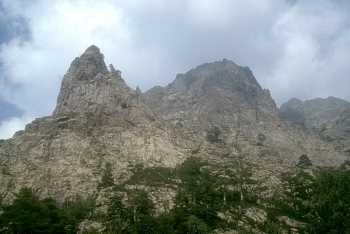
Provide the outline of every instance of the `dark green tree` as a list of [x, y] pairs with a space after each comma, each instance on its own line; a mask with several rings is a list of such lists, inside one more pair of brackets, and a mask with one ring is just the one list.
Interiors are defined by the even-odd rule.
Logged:
[[131, 223], [129, 219], [130, 216], [129, 216], [127, 208], [125, 206], [122, 201], [122, 197], [118, 194], [114, 194], [110, 200], [110, 203], [108, 207], [107, 212], [105, 223], [106, 229], [107, 229], [107, 233], [114, 233], [119, 234], [124, 233], [128, 233], [128, 227], [129, 229]]
[[272, 212], [278, 212], [274, 215], [284, 215], [306, 224], [299, 228], [301, 232], [310, 233], [337, 233], [341, 234], [350, 233], [350, 170], [343, 168], [321, 168], [312, 175], [301, 170], [295, 175], [288, 175], [285, 180], [285, 186], [282, 194], [270, 204], [277, 209]]
[[129, 195], [128, 204], [129, 202], [129, 218], [131, 225], [131, 233], [140, 234], [157, 233], [157, 224], [156, 220], [153, 215], [154, 215], [154, 205], [152, 201], [146, 192], [142, 190], [133, 190]]
[[206, 223], [197, 217], [193, 215], [190, 215], [187, 219], [185, 223], [185, 227], [186, 231], [185, 233], [192, 234], [205, 234], [209, 233], [209, 229], [210, 230]]
[[[182, 230], [178, 233], [188, 233], [188, 225], [196, 220], [196, 223], [203, 223], [210, 229], [209, 227], [214, 228], [220, 220], [217, 214], [220, 208], [221, 196], [217, 184], [216, 178], [210, 174], [208, 168], [206, 168], [208, 165], [197, 158], [188, 158], [178, 170], [179, 177], [181, 181], [176, 198], [176, 202], [174, 212], [174, 216], [177, 229]], [[198, 226], [203, 227], [203, 224]]]
[[102, 175], [101, 181], [98, 187], [101, 188], [105, 188], [110, 187], [114, 185], [114, 181], [112, 171], [112, 166], [110, 162], [106, 163], [105, 168]]
[[95, 208], [96, 208], [96, 200], [94, 196], [89, 196], [85, 198], [84, 198], [80, 196], [76, 196], [76, 197], [69, 199], [68, 199], [63, 203], [62, 208], [65, 215], [69, 220], [69, 226], [66, 227], [66, 229], [75, 230], [81, 221], [85, 219], [90, 217], [93, 213]]
[[315, 181], [313, 184], [313, 195], [311, 201], [312, 207], [310, 225], [309, 231], [315, 233], [337, 233], [341, 234], [350, 233], [350, 170], [343, 168], [338, 169], [324, 169], [318, 172], [317, 172]]
[[[2, 227], [0, 232], [9, 233], [75, 233], [75, 228], [70, 229], [70, 225], [69, 220], [64, 213], [58, 206], [54, 200], [48, 199], [41, 200], [33, 193], [31, 189], [23, 188], [17, 195], [12, 205], [6, 206], [3, 209], [3, 213], [0, 217], [0, 227]], [[69, 230], [66, 230], [67, 226]]]

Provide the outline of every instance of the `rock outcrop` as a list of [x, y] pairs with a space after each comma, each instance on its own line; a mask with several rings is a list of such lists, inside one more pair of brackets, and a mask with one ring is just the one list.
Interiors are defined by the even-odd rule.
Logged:
[[42, 196], [52, 196], [60, 200], [77, 194], [84, 195], [95, 193], [105, 167], [110, 163], [115, 183], [123, 183], [132, 173], [130, 169], [136, 165], [173, 167], [183, 161], [185, 157], [186, 150], [176, 146], [177, 137], [141, 100], [138, 93], [126, 85], [119, 72], [112, 67], [108, 70], [103, 60], [103, 56], [97, 47], [91, 45], [81, 57], [75, 59], [64, 77], [56, 108], [52, 116], [37, 119], [26, 126], [25, 130], [17, 133], [12, 139], [2, 142], [0, 148], [0, 165], [1, 169], [0, 184], [0, 192], [8, 192], [9, 197], [21, 187], [25, 186], [37, 189]]
[[298, 164], [300, 156], [307, 155], [311, 165], [336, 165], [342, 163], [346, 158], [343, 151], [339, 151], [329, 142], [325, 142], [315, 135], [289, 125], [280, 119], [276, 105], [268, 90], [263, 90], [248, 67], [239, 66], [227, 60], [202, 65], [184, 74], [178, 75], [174, 82], [165, 87], [156, 87], [143, 94], [140, 89], [132, 90], [121, 77], [121, 72], [105, 65], [103, 56], [96, 46], [91, 46], [80, 57], [75, 59], [63, 79], [55, 110], [51, 116], [40, 118], [27, 125], [24, 131], [18, 132], [13, 138], [0, 143], [0, 192], [7, 194], [6, 198], [10, 199], [14, 192], [25, 186], [37, 189], [42, 196], [51, 196], [61, 200], [78, 194], [83, 195], [98, 193], [98, 185], [106, 168], [110, 168], [115, 184], [121, 185], [133, 175], [135, 167], [141, 164], [145, 167], [175, 167], [191, 156], [196, 156], [216, 165], [223, 165], [238, 160], [248, 161], [254, 169], [254, 177], [270, 188], [278, 181], [279, 174], [294, 167]]
[[233, 62], [225, 59], [221, 61], [204, 64], [184, 74], [177, 75], [175, 81], [165, 87], [156, 87], [151, 89], [144, 94], [144, 98], [147, 104], [161, 117], [172, 124], [174, 128], [179, 129], [189, 134], [189, 138], [199, 141], [197, 154], [209, 157], [214, 154], [230, 155], [234, 157], [244, 154], [249, 161], [261, 167], [255, 171], [271, 176], [275, 175], [278, 170], [284, 171], [286, 167], [297, 165], [300, 155], [308, 155], [316, 165], [327, 164], [331, 165], [339, 161], [342, 156], [338, 157], [332, 145], [325, 143], [316, 136], [306, 133], [301, 129], [290, 126], [280, 119], [278, 109], [268, 90], [261, 88], [249, 68], [238, 66]]
[[307, 131], [316, 134], [325, 141], [333, 143], [340, 150], [350, 153], [350, 148], [347, 146], [350, 145], [350, 103], [341, 99], [333, 97], [329, 97], [324, 99], [319, 98], [303, 101], [297, 99], [293, 99], [282, 105], [280, 109], [280, 116], [283, 120], [296, 125], [302, 126]]
[[269, 91], [261, 88], [249, 68], [245, 67], [241, 67], [230, 61], [225, 59], [222, 61], [204, 64], [184, 74], [178, 74], [174, 82], [164, 88], [160, 87], [156, 87], [148, 91], [145, 95], [147, 104], [148, 104], [165, 119], [170, 121], [176, 125], [185, 126], [194, 129], [203, 129], [221, 125], [222, 128], [230, 128], [243, 122], [256, 123], [262, 123], [271, 122], [278, 119], [277, 115], [278, 111], [276, 106], [270, 95]]

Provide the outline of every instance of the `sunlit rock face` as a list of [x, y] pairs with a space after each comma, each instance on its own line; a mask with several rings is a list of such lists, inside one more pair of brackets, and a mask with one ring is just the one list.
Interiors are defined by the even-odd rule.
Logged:
[[[12, 139], [0, 142], [0, 189], [10, 199], [23, 186], [36, 188], [42, 196], [52, 196], [60, 200], [79, 194], [84, 195], [99, 193], [98, 186], [107, 164], [111, 166], [114, 182], [122, 186], [135, 172], [134, 168], [140, 165], [144, 167], [175, 167], [183, 162], [187, 157], [195, 156], [220, 166], [239, 159], [249, 162], [254, 169], [254, 176], [270, 188], [278, 182], [279, 174], [293, 168], [298, 164], [299, 157], [306, 154], [312, 165], [337, 165], [345, 160], [344, 152], [337, 150], [333, 143], [322, 140], [319, 136], [280, 119], [279, 111], [269, 92], [261, 87], [248, 67], [239, 66], [233, 62], [225, 59], [221, 61], [201, 65], [183, 74], [179, 74], [173, 82], [165, 87], [156, 87], [143, 94], [139, 89], [131, 89], [123, 79], [120, 72], [112, 66], [107, 68], [103, 55], [96, 46], [91, 46], [79, 57], [74, 60], [63, 79], [55, 110], [51, 116], [40, 118], [27, 125], [25, 130], [17, 133]], [[159, 192], [158, 201], [168, 199]]]
[[121, 76], [121, 72], [115, 70], [111, 64], [109, 72], [104, 62], [104, 57], [96, 46], [91, 46], [85, 51], [83, 55], [73, 61], [67, 73], [63, 79], [61, 90], [58, 97], [57, 106], [54, 112], [55, 116], [73, 113], [93, 113], [105, 111], [107, 113], [117, 112], [125, 106], [128, 105], [133, 105], [130, 103], [137, 100], [136, 93], [127, 86]]
[[312, 134], [308, 134], [298, 127], [291, 126], [280, 119], [279, 111], [268, 90], [262, 88], [257, 81], [249, 68], [240, 66], [231, 61], [225, 60], [200, 65], [184, 74], [179, 74], [174, 81], [165, 87], [156, 87], [149, 90], [143, 95], [146, 102], [157, 114], [170, 123], [177, 129], [181, 129], [189, 134], [191, 138], [199, 141], [201, 155], [206, 154], [210, 156], [210, 150], [206, 149], [204, 142], [209, 142], [221, 149], [223, 155], [245, 155], [249, 160], [261, 165], [274, 167], [275, 169], [280, 167], [284, 168], [293, 165], [301, 155], [306, 154], [318, 164], [337, 163], [338, 156], [327, 155], [335, 149]]
[[[13, 192], [24, 186], [36, 188], [42, 196], [52, 196], [60, 200], [77, 194], [86, 195], [96, 192], [97, 186], [107, 163], [111, 163], [114, 177], [116, 183], [121, 183], [127, 180], [132, 173], [130, 169], [136, 165], [174, 167], [185, 159], [187, 150], [176, 146], [177, 136], [145, 105], [140, 97], [140, 91], [136, 91], [127, 86], [121, 76], [121, 72], [116, 70], [111, 66], [107, 69], [102, 55], [96, 46], [91, 46], [78, 58], [74, 60], [63, 80], [56, 107], [52, 116], [40, 118], [27, 125], [25, 130], [17, 133], [14, 138], [1, 143], [0, 150], [0, 166], [3, 173], [0, 177], [0, 190]], [[8, 193], [10, 198], [12, 193]]]
[[162, 115], [164, 119], [172, 121], [176, 125], [184, 125], [188, 127], [195, 128], [199, 126], [203, 128], [208, 128], [216, 126], [227, 129], [240, 125], [266, 123], [278, 120], [277, 108], [268, 91], [261, 88], [249, 68], [236, 65], [234, 62], [225, 59], [217, 62], [204, 64], [184, 74], [178, 74], [174, 82], [165, 87], [157, 87], [150, 90], [145, 94], [147, 103], [158, 113]]

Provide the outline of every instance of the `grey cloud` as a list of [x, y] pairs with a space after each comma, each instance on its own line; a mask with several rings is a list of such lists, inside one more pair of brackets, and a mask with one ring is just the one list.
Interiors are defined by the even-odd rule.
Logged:
[[0, 2], [0, 44], [5, 43], [9, 41], [14, 38], [20, 39], [22, 41], [29, 41], [31, 36], [27, 21], [24, 17], [18, 14], [14, 14], [14, 12], [7, 12], [12, 10], [8, 9], [8, 5], [5, 0], [4, 2]]
[[97, 44], [105, 54], [106, 60], [122, 70], [124, 78], [132, 86], [140, 85], [143, 91], [155, 85], [165, 85], [174, 79], [175, 75], [202, 63], [227, 58], [239, 64], [250, 67], [261, 84], [272, 91], [273, 97], [280, 103], [292, 97], [307, 98], [318, 96], [337, 96], [350, 100], [350, 93], [348, 92], [350, 68], [348, 63], [350, 51], [350, 2], [345, 0], [298, 1], [264, 0], [233, 1], [229, 0], [149, 0], [121, 1], [103, 0], [99, 1], [85, 0], [59, 0], [52, 1], [36, 0], [31, 2], [16, 0], [3, 0], [6, 4], [2, 7], [7, 18], [19, 17], [25, 20], [32, 37], [23, 44], [18, 43], [21, 33], [0, 46], [0, 61], [3, 65], [0, 86], [3, 94], [21, 107], [31, 117], [49, 114], [54, 106], [61, 79], [71, 60], [91, 44]]

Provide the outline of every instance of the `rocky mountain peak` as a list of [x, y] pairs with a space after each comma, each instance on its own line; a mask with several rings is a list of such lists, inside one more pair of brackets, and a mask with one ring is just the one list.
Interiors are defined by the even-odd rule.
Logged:
[[101, 54], [100, 50], [97, 46], [93, 45], [90, 46], [85, 50], [84, 55], [89, 54]]
[[[350, 109], [335, 119], [340, 114], [328, 115], [328, 109], [309, 115], [308, 108], [302, 108], [305, 124], [317, 122], [322, 138], [342, 140], [340, 145], [324, 141], [316, 135], [284, 123], [279, 119], [276, 106], [268, 91], [261, 88], [249, 68], [240, 66], [226, 59], [201, 65], [183, 74], [178, 75], [175, 81], [165, 87], [156, 87], [144, 93], [138, 88], [134, 90], [128, 87], [122, 78], [120, 71], [111, 65], [107, 68], [102, 54], [96, 46], [91, 46], [79, 57], [74, 60], [63, 80], [54, 115], [40, 118], [27, 125], [24, 131], [19, 132], [11, 139], [0, 142], [0, 193], [2, 201], [12, 201], [15, 193], [25, 186], [39, 192], [40, 197], [53, 197], [61, 202], [72, 201], [74, 197], [96, 198], [96, 213], [104, 217], [106, 205], [115, 198], [114, 193], [121, 195], [129, 201], [137, 191], [144, 190], [150, 194], [158, 211], [171, 211], [176, 200], [176, 191], [185, 182], [178, 176], [181, 163], [193, 171], [192, 162], [185, 159], [201, 159], [199, 167], [210, 171], [210, 175], [223, 179], [224, 184], [220, 184], [216, 191], [226, 187], [231, 195], [237, 184], [229, 185], [227, 181], [237, 181], [237, 177], [227, 177], [235, 174], [247, 181], [254, 181], [253, 184], [238, 184], [249, 189], [248, 193], [260, 190], [262, 198], [273, 194], [275, 188], [281, 189], [280, 178], [288, 172], [295, 169], [295, 165], [305, 167], [330, 166], [340, 164], [348, 158], [344, 153], [350, 154]], [[244, 215], [251, 214], [242, 218], [252, 224], [251, 217], [260, 216], [254, 207], [243, 206]], [[235, 217], [236, 211], [232, 210], [221, 214]], [[299, 100], [293, 100], [297, 105], [306, 103]], [[256, 203], [246, 202], [249, 206]]]
[[346, 101], [339, 98], [333, 97], [328, 97], [326, 98], [317, 98], [303, 101], [296, 98], [292, 98], [287, 102], [281, 105], [280, 112], [281, 117], [289, 121], [295, 121], [293, 117], [294, 117], [297, 112], [300, 116], [301, 115], [309, 116], [309, 118], [314, 118], [318, 120], [323, 119], [327, 121], [337, 118], [341, 112], [350, 109], [350, 103]]
[[289, 105], [295, 106], [302, 105], [303, 103], [303, 101], [297, 98], [291, 98], [291, 99], [287, 101], [289, 102], [284, 103], [281, 107], [284, 105], [285, 106], [291, 106]]
[[88, 80], [93, 79], [99, 74], [107, 74], [108, 70], [106, 65], [104, 61], [104, 55], [100, 52], [99, 48], [93, 45], [88, 48], [85, 51], [81, 56], [75, 59], [72, 63], [68, 72], [72, 74], [73, 77], [79, 80]]
[[293, 99], [282, 105], [279, 111], [280, 118], [294, 124], [298, 124], [304, 126], [309, 131], [317, 134], [327, 141], [335, 141], [342, 142], [338, 148], [342, 148], [346, 145], [349, 145], [350, 127], [350, 121], [348, 121], [350, 116], [350, 103], [339, 98], [333, 97], [329, 97], [325, 98], [318, 98], [302, 101]]
[[209, 89], [216, 88], [229, 89], [233, 91], [239, 89], [243, 89], [249, 86], [249, 87], [253, 89], [257, 89], [261, 90], [261, 88], [250, 69], [247, 67], [242, 67], [227, 59], [223, 59], [223, 60], [210, 63], [206, 63], [199, 66], [191, 70], [184, 74], [178, 74], [174, 82], [168, 85], [168, 89], [174, 89], [178, 91], [195, 90], [201, 90], [205, 92]]
[[145, 95], [146, 103], [158, 114], [176, 126], [184, 127], [205, 136], [213, 129], [218, 129], [229, 138], [239, 125], [243, 126], [243, 122], [249, 128], [262, 122], [272, 124], [276, 123], [278, 118], [276, 106], [268, 90], [262, 89], [249, 68], [240, 66], [229, 60], [223, 59], [224, 60], [203, 64], [183, 74], [178, 74], [175, 80], [166, 87], [156, 87], [146, 92]]
[[54, 115], [62, 115], [70, 113], [96, 113], [97, 110], [101, 111], [103, 109], [108, 112], [115, 111], [118, 106], [134, 93], [134, 91], [126, 85], [125, 81], [121, 78], [121, 72], [110, 65], [110, 70], [108, 70], [104, 60], [104, 56], [96, 46], [93, 45], [86, 49], [84, 53], [73, 61], [68, 71], [63, 79], [61, 88], [57, 102], [57, 106], [54, 112]]

